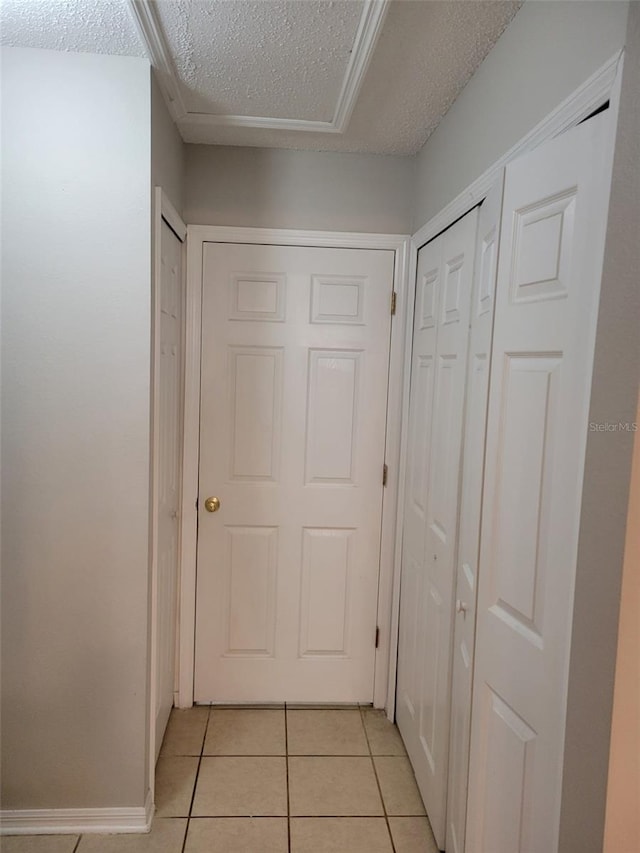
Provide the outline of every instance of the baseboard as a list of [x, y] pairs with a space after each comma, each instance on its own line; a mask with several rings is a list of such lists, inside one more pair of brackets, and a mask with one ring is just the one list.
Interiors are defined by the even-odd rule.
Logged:
[[154, 808], [151, 792], [149, 789], [144, 807], [133, 807], [82, 809], [0, 810], [0, 835], [47, 834], [129, 833], [145, 833], [150, 831]]

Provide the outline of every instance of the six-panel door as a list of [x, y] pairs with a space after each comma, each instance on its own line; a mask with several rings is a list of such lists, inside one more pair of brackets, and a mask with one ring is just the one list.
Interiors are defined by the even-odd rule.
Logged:
[[412, 364], [401, 587], [397, 719], [438, 844], [444, 848], [448, 761], [453, 604], [457, 534], [459, 479], [477, 214], [476, 208], [420, 251], [418, 259]]
[[595, 331], [602, 264], [610, 167], [607, 149], [609, 113], [603, 113], [514, 162], [506, 170], [496, 297], [480, 557], [466, 853], [531, 853], [557, 851], [574, 587]]
[[[195, 697], [196, 702], [265, 701], [364, 702], [372, 701], [385, 440], [394, 254], [390, 251], [219, 244], [204, 245], [203, 276], [200, 482], [197, 587]], [[221, 507], [215, 514], [205, 511], [205, 499], [218, 496]]]

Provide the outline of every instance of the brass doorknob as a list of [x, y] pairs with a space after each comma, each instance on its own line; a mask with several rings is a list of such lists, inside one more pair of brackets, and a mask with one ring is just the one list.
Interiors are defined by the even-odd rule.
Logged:
[[218, 497], [213, 496], [209, 497], [205, 500], [205, 508], [207, 511], [212, 513], [218, 511], [221, 505], [221, 503]]

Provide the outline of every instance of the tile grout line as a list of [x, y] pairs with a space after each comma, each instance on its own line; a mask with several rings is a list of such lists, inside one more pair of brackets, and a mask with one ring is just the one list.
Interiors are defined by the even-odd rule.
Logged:
[[383, 795], [371, 746], [364, 718], [364, 712], [361, 706], [360, 708], [360, 716], [369, 752], [370, 760], [371, 760], [377, 787], [378, 789], [388, 833], [393, 853], [396, 853], [396, 849], [390, 825], [385, 802]]
[[[337, 752], [320, 752], [316, 753], [306, 752], [292, 754], [291, 757], [302, 758], [365, 758], [370, 757], [371, 753]], [[283, 757], [282, 752], [238, 753], [223, 753], [203, 754], [202, 757], [213, 758], [273, 758]], [[380, 753], [374, 757], [397, 758], [405, 757], [391, 753]], [[170, 757], [199, 757], [197, 756], [167, 756]]]
[[[285, 817], [281, 814], [266, 814], [262, 815], [195, 815], [190, 818], [194, 821], [211, 820], [221, 821], [230, 820], [251, 820], [258, 821], [278, 819]], [[319, 815], [313, 813], [303, 814], [292, 816], [297, 818], [325, 820], [324, 819], [375, 820], [381, 819], [385, 816], [376, 814], [325, 814]], [[415, 818], [424, 817], [424, 815], [408, 814], [391, 815], [391, 817], [398, 818]], [[162, 818], [160, 820], [178, 820], [185, 819], [175, 816]], [[367, 756], [362, 756], [362, 758], [367, 758]]]
[[80, 843], [82, 839], [82, 835], [83, 834], [79, 835], [76, 843], [73, 849], [72, 853], [77, 853]]
[[285, 702], [284, 707], [285, 737], [285, 752], [286, 774], [287, 806], [287, 847], [288, 853], [291, 853], [291, 826], [290, 803], [289, 774], [289, 763], [288, 740], [288, 726], [287, 705]]
[[185, 833], [181, 853], [185, 853], [186, 846], [189, 832], [191, 818], [199, 776], [200, 769], [204, 752], [205, 745], [211, 713], [211, 705], [209, 705], [209, 709], [205, 726], [197, 768], [194, 783], [190, 804], [188, 812]]

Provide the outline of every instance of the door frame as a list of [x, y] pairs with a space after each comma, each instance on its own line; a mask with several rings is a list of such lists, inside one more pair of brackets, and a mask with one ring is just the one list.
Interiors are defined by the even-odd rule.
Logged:
[[414, 310], [408, 284], [410, 241], [409, 235], [376, 234], [219, 226], [189, 225], [187, 229], [187, 269], [185, 319], [185, 394], [181, 537], [181, 562], [178, 631], [179, 641], [177, 707], [186, 708], [193, 706], [194, 681], [197, 539], [197, 500], [199, 473], [200, 386], [203, 246], [206, 242], [336, 248], [389, 250], [395, 252], [393, 289], [396, 294], [396, 311], [391, 331], [385, 460], [389, 470], [383, 501], [377, 619], [379, 641], [375, 656], [373, 703], [378, 708], [392, 709], [395, 692], [395, 647], [393, 629], [396, 619], [392, 611], [395, 585], [396, 523], [400, 476], [400, 449], [402, 424], [398, 414], [403, 408], [407, 316]]
[[[182, 244], [182, 288], [184, 296], [185, 285], [186, 247], [187, 227], [161, 186], [155, 186], [153, 196], [153, 266], [151, 300], [151, 450], [150, 493], [150, 572], [149, 697], [149, 785], [153, 798], [155, 790], [156, 717], [155, 710], [158, 676], [156, 662], [158, 631], [157, 601], [158, 597], [158, 560], [159, 488], [160, 444], [159, 440], [160, 424], [160, 325], [161, 318], [162, 228], [164, 220]], [[178, 572], [180, 572], [180, 550], [178, 550]]]

